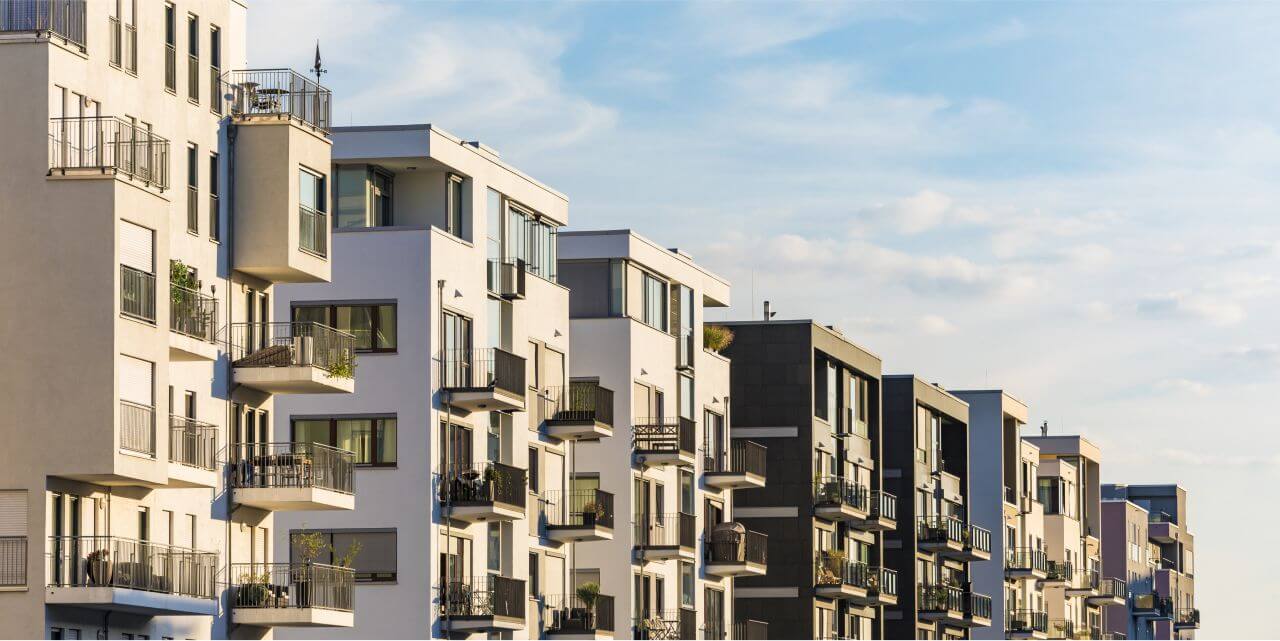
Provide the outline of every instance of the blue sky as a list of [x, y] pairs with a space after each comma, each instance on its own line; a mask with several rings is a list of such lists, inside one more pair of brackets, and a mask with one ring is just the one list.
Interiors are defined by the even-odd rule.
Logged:
[[1168, 3], [575, 4], [326, 2], [305, 4], [263, 1], [251, 9], [251, 65], [307, 68], [319, 37], [335, 93], [337, 124], [428, 122], [499, 149], [508, 161], [571, 196], [572, 228], [630, 228], [689, 253], [736, 284], [730, 318], [748, 318], [767, 297], [783, 317], [811, 317], [833, 324], [884, 357], [888, 372], [915, 372], [951, 388], [1002, 386], [1031, 405], [1034, 425], [1046, 419], [1054, 433], [1082, 432], [1103, 447], [1105, 481], [1180, 482], [1191, 492], [1204, 637], [1269, 637], [1246, 613], [1260, 611], [1280, 588], [1280, 560], [1257, 545], [1280, 525], [1280, 514], [1249, 499], [1275, 484], [1280, 463], [1278, 421], [1268, 402], [1280, 387], [1280, 344], [1277, 339], [1280, 177], [1280, 39], [1280, 5]]

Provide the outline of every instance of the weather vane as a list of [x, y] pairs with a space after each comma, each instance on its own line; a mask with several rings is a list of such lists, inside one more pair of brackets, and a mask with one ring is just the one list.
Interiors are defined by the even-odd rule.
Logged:
[[316, 44], [314, 65], [312, 71], [316, 77], [317, 84], [320, 84], [322, 74], [327, 73], [327, 70], [323, 68], [318, 40], [317, 40]]

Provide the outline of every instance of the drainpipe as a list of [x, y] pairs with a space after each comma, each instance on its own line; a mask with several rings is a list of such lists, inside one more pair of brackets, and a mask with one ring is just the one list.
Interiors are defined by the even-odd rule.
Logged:
[[[228, 440], [227, 453], [231, 454], [231, 436], [230, 431], [234, 425], [234, 407], [233, 396], [237, 385], [234, 381], [231, 351], [233, 307], [235, 299], [231, 276], [234, 270], [235, 218], [235, 187], [236, 173], [235, 169], [236, 141], [238, 130], [233, 118], [227, 116], [227, 171], [226, 188], [227, 198], [220, 198], [220, 203], [225, 202], [227, 234], [225, 238], [227, 257], [227, 278], [226, 331], [224, 344], [227, 357], [225, 368], [225, 380], [227, 385], [225, 423], [228, 429]], [[234, 578], [229, 575], [232, 562], [232, 546], [233, 534], [231, 521], [238, 508], [232, 500], [232, 489], [225, 486], [227, 517], [225, 521], [225, 532], [224, 543], [227, 572], [226, 582], [229, 586]], [[226, 624], [229, 633], [233, 626], [228, 613]], [[224, 468], [224, 482], [230, 476]]]
[[[444, 442], [440, 444], [444, 455], [442, 472], [440, 482], [446, 482], [450, 463], [450, 451], [449, 444], [452, 427], [451, 422], [452, 418], [450, 398], [444, 384], [445, 370], [444, 313], [443, 304], [446, 279], [438, 279], [437, 284], [437, 302], [439, 309], [437, 318], [439, 346], [439, 365], [441, 397], [445, 413], [445, 423]], [[446, 510], [451, 514], [452, 493], [445, 492], [446, 501], [442, 502], [440, 509], [445, 523], [445, 536], [443, 544], [446, 562], [450, 553], [449, 546], [451, 542], [451, 521], [446, 514]], [[441, 596], [445, 621], [450, 618], [450, 608], [449, 575], [446, 567], [442, 569], [445, 579]]]

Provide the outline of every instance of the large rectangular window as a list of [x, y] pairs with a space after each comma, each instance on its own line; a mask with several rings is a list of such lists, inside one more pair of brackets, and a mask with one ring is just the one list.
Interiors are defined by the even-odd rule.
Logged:
[[352, 334], [355, 338], [355, 349], [360, 352], [394, 352], [397, 348], [397, 307], [395, 303], [328, 305], [312, 305], [303, 303], [294, 305], [292, 312], [294, 322], [316, 322]]
[[337, 183], [335, 198], [335, 227], [340, 229], [390, 226], [394, 224], [394, 207], [393, 198], [394, 174], [374, 165], [355, 164], [334, 167]]
[[297, 419], [292, 420], [293, 442], [313, 442], [354, 452], [354, 464], [368, 466], [394, 466], [397, 461], [397, 419], [393, 417], [344, 417], [340, 418], [319, 418]]
[[454, 470], [462, 468], [468, 468], [472, 465], [473, 435], [471, 428], [459, 425], [442, 423], [440, 427], [440, 441], [442, 445], [440, 449], [440, 464], [442, 470]]
[[[320, 531], [323, 545], [319, 557], [310, 561], [333, 565], [347, 561], [355, 571], [356, 582], [391, 582], [397, 580], [397, 530], [384, 530], [334, 530]], [[295, 563], [305, 562], [298, 537], [315, 531], [293, 530], [290, 537], [290, 560]]]
[[545, 222], [540, 216], [508, 202], [508, 210], [506, 236], [506, 248], [509, 258], [524, 260], [526, 271], [549, 281], [556, 281], [557, 241], [557, 228]]
[[328, 231], [325, 180], [324, 176], [306, 169], [299, 169], [299, 240], [300, 248], [323, 257], [327, 257], [327, 235]]
[[642, 274], [643, 310], [642, 322], [662, 331], [667, 331], [668, 321], [667, 307], [668, 303], [667, 283], [660, 279], [647, 273]]

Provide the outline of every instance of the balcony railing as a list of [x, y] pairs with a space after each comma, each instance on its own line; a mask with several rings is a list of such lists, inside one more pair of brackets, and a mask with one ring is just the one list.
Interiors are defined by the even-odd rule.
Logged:
[[681, 547], [692, 548], [696, 547], [696, 519], [694, 515], [683, 513], [667, 513], [661, 514], [638, 515], [634, 524], [635, 547]]
[[993, 605], [992, 598], [988, 595], [970, 592], [965, 592], [965, 606], [964, 611], [967, 618], [977, 618], [990, 619], [992, 615]]
[[514, 395], [523, 397], [526, 392], [526, 367], [524, 358], [498, 348], [459, 348], [445, 350], [442, 361], [443, 378], [442, 385], [445, 389], [461, 391], [499, 389]]
[[768, 639], [768, 623], [764, 621], [754, 620], [748, 619], [748, 620], [736, 622], [733, 625], [732, 639], [736, 641], [762, 641]]
[[712, 529], [704, 540], [704, 550], [706, 563], [745, 563], [767, 565], [768, 535], [759, 532], [748, 530], [741, 532], [725, 529]]
[[241, 443], [230, 446], [233, 464], [232, 485], [236, 488], [319, 488], [347, 494], [353, 493], [354, 454], [350, 451], [310, 442], [286, 442], [282, 443]]
[[234, 367], [315, 367], [329, 372], [334, 376], [348, 377], [354, 365], [355, 336], [318, 323], [308, 322], [258, 322], [254, 323], [235, 323], [230, 326], [230, 344]]
[[218, 302], [216, 298], [204, 295], [194, 290], [176, 285], [171, 286], [170, 330], [207, 342], [212, 342], [216, 340]]
[[1064, 561], [1046, 560], [1046, 581], [1054, 582], [1069, 581], [1073, 573], [1072, 565]]
[[814, 502], [816, 506], [845, 506], [864, 511], [868, 511], [870, 494], [869, 489], [855, 481], [839, 477], [830, 476], [818, 478], [814, 486]]
[[918, 536], [921, 542], [938, 543], [950, 542], [963, 544], [966, 539], [967, 528], [963, 521], [955, 517], [949, 516], [938, 516], [923, 516], [918, 518], [919, 530]]
[[547, 518], [547, 525], [551, 527], [584, 528], [598, 527], [614, 528], [614, 497], [611, 493], [596, 489], [590, 490], [556, 491], [547, 492], [545, 497], [548, 504], [545, 514]]
[[216, 425], [181, 416], [170, 415], [170, 461], [197, 468], [212, 471], [216, 469], [217, 442], [218, 429]]
[[1069, 639], [1075, 637], [1075, 622], [1069, 619], [1056, 618], [1049, 620], [1048, 631], [1050, 638], [1059, 639]]
[[633, 450], [640, 452], [684, 452], [692, 455], [695, 451], [696, 425], [692, 420], [681, 418], [637, 418], [633, 426]]
[[156, 288], [155, 275], [124, 265], [120, 265], [120, 306], [121, 313], [127, 316], [152, 323], [156, 321], [156, 302], [155, 298]]
[[1099, 588], [1100, 582], [1100, 576], [1098, 570], [1094, 569], [1083, 569], [1075, 571], [1071, 587], [1079, 589], [1088, 589], [1095, 590]]
[[49, 587], [113, 587], [209, 599], [215, 598], [217, 594], [215, 582], [218, 570], [218, 557], [216, 553], [109, 536], [49, 536], [47, 577]]
[[1182, 608], [1177, 610], [1174, 620], [1176, 626], [1198, 626], [1200, 623], [1200, 614], [1198, 609], [1194, 608]]
[[499, 463], [485, 463], [481, 464], [450, 466], [442, 475], [439, 491], [440, 501], [445, 504], [501, 503], [525, 508], [527, 495], [527, 475], [525, 470]]
[[526, 287], [526, 272], [524, 259], [509, 258], [505, 259], [488, 259], [487, 286], [489, 291], [507, 298], [520, 298], [525, 295]]
[[523, 620], [525, 616], [525, 604], [528, 599], [525, 589], [525, 581], [502, 576], [488, 575], [459, 578], [446, 582], [440, 589], [441, 616], [480, 617], [507, 617]]
[[872, 493], [871, 508], [871, 519], [877, 519], [882, 518], [892, 520], [896, 520], [896, 496], [890, 493], [877, 490]]
[[880, 568], [872, 568], [873, 576], [877, 578], [871, 589], [878, 594], [888, 596], [897, 596], [898, 592], [898, 579], [896, 570], [882, 567]]
[[123, 119], [112, 116], [51, 118], [49, 128], [49, 173], [88, 169], [125, 175], [163, 189], [168, 187], [168, 165], [169, 141]]
[[303, 250], [323, 258], [327, 257], [328, 235], [328, 229], [327, 214], [323, 211], [313, 209], [302, 204], [299, 208], [299, 247]]
[[989, 554], [991, 550], [991, 531], [985, 528], [975, 525], [970, 524], [967, 531], [968, 533], [965, 540], [966, 547], [975, 550]]
[[964, 591], [959, 587], [931, 584], [922, 584], [918, 586], [920, 610], [929, 612], [964, 611], [966, 602]]
[[0, 0], [0, 33], [14, 33], [29, 32], [37, 34], [51, 34], [56, 35], [83, 50], [86, 44], [86, 0]]
[[1008, 549], [1005, 566], [1006, 570], [1016, 570], [1045, 572], [1047, 568], [1047, 556], [1044, 550], [1030, 547], [1017, 547]]
[[1117, 578], [1108, 577], [1100, 579], [1098, 585], [1098, 589], [1099, 596], [1125, 598], [1127, 595], [1127, 582]]
[[1011, 610], [1007, 615], [1005, 628], [1007, 634], [1019, 633], [1048, 632], [1048, 618], [1046, 612], [1026, 609]]
[[576, 594], [568, 595], [546, 595], [542, 598], [548, 622], [548, 632], [564, 634], [587, 633], [598, 630], [612, 632], [615, 625], [614, 597], [601, 594], [596, 596], [593, 602], [589, 604], [584, 601]]
[[121, 400], [120, 405], [120, 421], [119, 432], [121, 449], [130, 451], [154, 457], [156, 451], [155, 420], [155, 408], [147, 405]]
[[614, 392], [594, 382], [584, 381], [571, 381], [568, 387], [551, 387], [543, 398], [542, 419], [552, 421], [575, 422], [588, 422], [593, 421], [612, 426], [614, 415]]
[[849, 560], [843, 552], [820, 552], [815, 555], [815, 585], [824, 586], [831, 586], [848, 585], [868, 589], [878, 580], [877, 570], [861, 562]]
[[638, 640], [661, 639], [697, 639], [696, 610], [681, 608], [677, 609], [651, 612], [646, 616], [638, 617], [633, 619], [633, 638]]
[[718, 472], [747, 473], [764, 477], [766, 473], [767, 447], [757, 443], [741, 439], [732, 439], [727, 452], [723, 451], [710, 453], [704, 456], [704, 471], [713, 473]]
[[229, 579], [234, 589], [232, 608], [313, 608], [349, 612], [353, 610], [355, 571], [351, 568], [313, 563], [233, 563], [228, 568]]
[[288, 69], [263, 69], [259, 70], [238, 70], [228, 72], [224, 78], [231, 95], [231, 113], [236, 116], [270, 116], [295, 120], [328, 134], [330, 126], [331, 91], [303, 75]]
[[9, 587], [23, 587], [27, 585], [27, 536], [0, 536], [0, 588]]
[[1159, 616], [1170, 616], [1173, 612], [1173, 601], [1171, 597], [1161, 597], [1151, 592], [1146, 593], [1134, 594], [1131, 599], [1131, 604], [1130, 609], [1136, 612], [1151, 612]]

